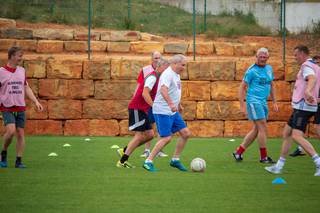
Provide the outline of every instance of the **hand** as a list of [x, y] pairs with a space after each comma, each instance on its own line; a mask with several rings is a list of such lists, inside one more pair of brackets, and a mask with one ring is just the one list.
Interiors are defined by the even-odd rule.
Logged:
[[169, 105], [169, 106], [172, 112], [177, 112], [178, 110], [178, 108], [172, 103], [170, 104]]
[[276, 102], [274, 102], [273, 105], [273, 111], [278, 112], [279, 110], [278, 106]]
[[36, 107], [39, 112], [42, 112], [43, 111], [43, 107], [38, 101], [36, 102], [35, 103]]
[[183, 113], [181, 112], [185, 109], [184, 108], [180, 103], [178, 109], [179, 113]]
[[305, 97], [307, 102], [312, 103], [316, 100], [314, 98], [308, 90], [306, 90], [305, 93]]

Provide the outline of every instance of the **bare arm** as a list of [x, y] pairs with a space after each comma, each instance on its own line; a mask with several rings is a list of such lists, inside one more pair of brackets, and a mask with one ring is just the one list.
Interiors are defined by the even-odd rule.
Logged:
[[174, 104], [169, 96], [168, 91], [168, 87], [164, 85], [162, 85], [160, 90], [161, 94], [169, 106], [172, 112], [176, 112], [178, 110], [176, 106]]
[[244, 113], [245, 111], [245, 106], [244, 101], [247, 87], [247, 83], [244, 81], [242, 81], [240, 85], [239, 92], [239, 97], [240, 107], [240, 111]]
[[278, 112], [279, 109], [278, 108], [275, 92], [274, 84], [275, 83], [271, 82], [271, 91], [270, 95], [273, 103], [273, 110], [276, 112]]
[[148, 87], [144, 87], [142, 94], [143, 97], [146, 102], [151, 106], [153, 105], [153, 103], [152, 99], [150, 95], [150, 91]]
[[27, 97], [32, 101], [33, 101], [36, 106], [38, 111], [42, 111], [43, 109], [42, 105], [39, 102], [35, 96], [32, 90], [28, 84], [26, 85], [25, 86], [25, 92]]
[[307, 101], [311, 103], [316, 101], [313, 97], [311, 92], [314, 88], [316, 84], [316, 80], [317, 80], [315, 76], [316, 75], [308, 75], [306, 79], [307, 81], [307, 86], [305, 92], [305, 96], [307, 100]]

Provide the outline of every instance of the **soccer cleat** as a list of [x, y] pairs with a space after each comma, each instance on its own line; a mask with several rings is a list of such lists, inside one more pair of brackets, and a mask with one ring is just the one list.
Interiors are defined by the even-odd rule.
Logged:
[[134, 168], [136, 167], [132, 165], [127, 161], [126, 161], [123, 163], [122, 164], [119, 160], [116, 165], [118, 168]]
[[183, 166], [181, 162], [179, 161], [181, 160], [171, 160], [170, 162], [170, 166], [173, 167], [174, 167], [180, 170], [181, 171], [187, 171], [187, 168]]
[[315, 176], [320, 176], [320, 167], [318, 167], [317, 166], [316, 171], [314, 175]]
[[143, 167], [145, 169], [150, 172], [155, 172], [159, 170], [155, 168], [153, 163], [149, 162], [144, 162]]
[[117, 148], [117, 152], [120, 158], [124, 155], [124, 149], [123, 148], [119, 148], [118, 150]]
[[7, 168], [7, 161], [0, 161], [0, 168]]
[[265, 170], [271, 173], [276, 174], [281, 174], [282, 173], [282, 169], [279, 168], [275, 165], [271, 165], [273, 166], [265, 167]]
[[242, 155], [240, 155], [235, 152], [232, 153], [232, 154], [234, 158], [237, 162], [241, 162], [243, 160]]
[[143, 158], [148, 158], [150, 154], [150, 151], [149, 150], [145, 150], [142, 155], [139, 156]]
[[266, 157], [265, 159], [261, 159], [260, 162], [261, 163], [269, 163], [273, 164], [277, 162], [273, 161], [271, 157]]
[[288, 154], [292, 157], [302, 156], [306, 154], [298, 148], [295, 150], [295, 151], [290, 154]]
[[159, 157], [167, 157], [169, 156], [162, 151], [161, 151], [156, 155]]
[[27, 167], [24, 165], [25, 164], [20, 163], [16, 163], [15, 166], [15, 168], [18, 168], [23, 169]]

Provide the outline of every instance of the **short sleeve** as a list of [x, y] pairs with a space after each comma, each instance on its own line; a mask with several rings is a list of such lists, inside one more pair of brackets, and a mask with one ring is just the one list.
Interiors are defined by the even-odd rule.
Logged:
[[145, 80], [144, 87], [148, 87], [150, 91], [151, 90], [152, 90], [155, 84], [157, 79], [156, 78], [154, 75], [151, 75], [147, 76]]
[[311, 67], [305, 66], [302, 68], [302, 74], [304, 79], [305, 79], [310, 75], [315, 75], [315, 72]]

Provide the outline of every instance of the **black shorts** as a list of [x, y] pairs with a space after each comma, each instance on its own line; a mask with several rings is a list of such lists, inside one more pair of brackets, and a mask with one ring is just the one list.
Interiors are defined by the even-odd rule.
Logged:
[[300, 130], [304, 132], [305, 134], [306, 128], [311, 117], [315, 115], [316, 112], [312, 112], [300, 110], [294, 109], [294, 110], [287, 124], [291, 127], [291, 128]]
[[314, 124], [320, 124], [320, 104], [318, 104], [318, 109], [314, 116]]
[[129, 130], [132, 131], [144, 131], [152, 129], [152, 125], [149, 120], [148, 116], [144, 111], [140, 110], [133, 109], [130, 109], [128, 110], [129, 114]]

